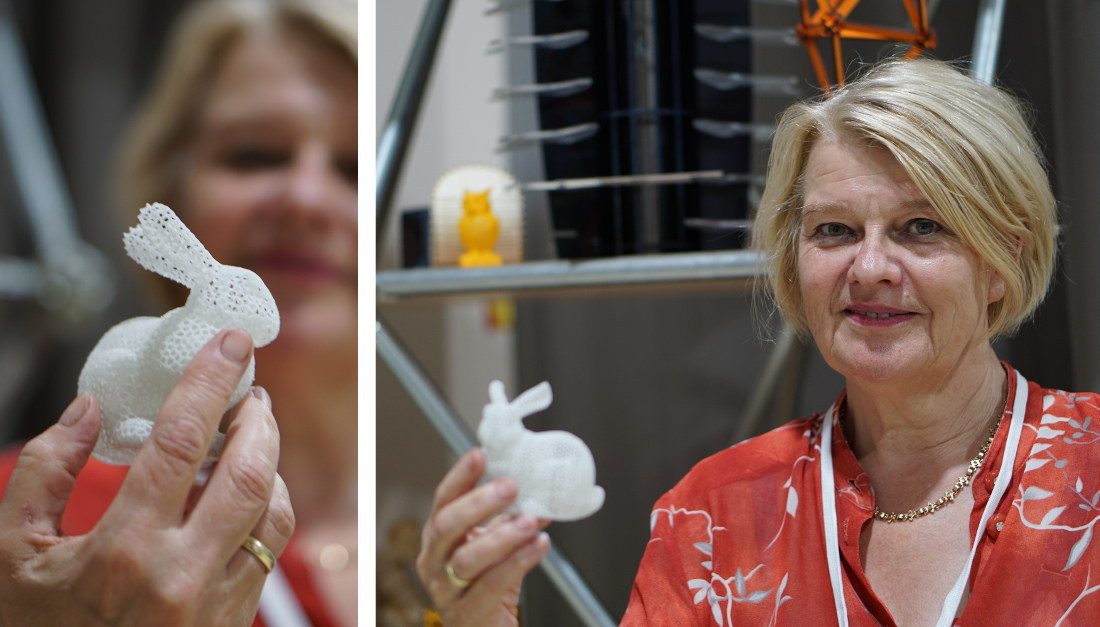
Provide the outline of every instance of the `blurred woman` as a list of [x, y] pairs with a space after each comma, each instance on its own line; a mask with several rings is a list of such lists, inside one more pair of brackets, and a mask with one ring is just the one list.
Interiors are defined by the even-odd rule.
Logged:
[[[321, 599], [332, 620], [340, 624], [354, 624], [356, 600], [357, 356], [357, 60], [356, 7], [352, 0], [213, 0], [197, 3], [180, 20], [151, 91], [123, 147], [119, 180], [120, 208], [132, 214], [146, 202], [162, 202], [172, 207], [219, 262], [250, 268], [265, 281], [280, 308], [281, 332], [275, 341], [257, 352], [257, 383], [271, 392], [282, 440], [279, 469], [287, 484], [297, 519], [297, 531], [282, 560], [291, 581], [314, 584]], [[174, 307], [185, 297], [176, 285], [162, 281], [160, 291]]]
[[[357, 427], [356, 423], [357, 257], [357, 71], [356, 8], [352, 0], [204, 0], [190, 6], [176, 26], [153, 86], [124, 142], [119, 171], [119, 206], [127, 213], [122, 224], [133, 224], [137, 209], [150, 201], [170, 205], [220, 263], [251, 268], [266, 282], [280, 309], [281, 330], [277, 339], [257, 353], [256, 384], [278, 414], [278, 434], [270, 433], [264, 442], [287, 488], [271, 477], [277, 497], [290, 491], [297, 528], [288, 546], [285, 537], [294, 525], [285, 504], [273, 501], [282, 533], [269, 533], [272, 552], [281, 555], [264, 588], [257, 625], [352, 625], [356, 623], [357, 535], [356, 531]], [[92, 461], [82, 470], [60, 526], [65, 534], [95, 533], [104, 513], [125, 509], [118, 491], [126, 470]], [[207, 588], [190, 592], [177, 586], [173, 600], [186, 616], [195, 616], [204, 603], [206, 620], [183, 620], [183, 624], [240, 624], [251, 621], [254, 608], [246, 594], [227, 593], [225, 583], [213, 582], [220, 603], [211, 607]], [[139, 548], [150, 571], [136, 567], [136, 578], [154, 580], [167, 563], [156, 559], [169, 550], [129, 528], [124, 540]], [[161, 309], [181, 305], [186, 294], [180, 286], [156, 278], [149, 283]], [[256, 559], [239, 549], [241, 540], [227, 548], [234, 561]], [[226, 522], [238, 517], [232, 502], [221, 502]], [[111, 595], [111, 578], [100, 582], [100, 592]], [[207, 529], [211, 543], [227, 530]], [[117, 555], [107, 548], [96, 554], [109, 561]], [[223, 606], [232, 608], [232, 614], [211, 610]], [[67, 467], [73, 475], [80, 465], [74, 461]], [[156, 492], [144, 492], [144, 499], [156, 499]], [[134, 624], [175, 624], [164, 620]]]

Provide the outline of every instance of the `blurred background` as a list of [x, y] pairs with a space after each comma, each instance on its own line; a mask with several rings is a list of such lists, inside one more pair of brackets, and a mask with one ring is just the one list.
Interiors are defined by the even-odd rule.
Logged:
[[[15, 129], [31, 136], [16, 136], [8, 129], [0, 156], [0, 330], [0, 440], [24, 440], [51, 424], [75, 395], [77, 375], [88, 352], [106, 328], [127, 317], [142, 313], [135, 288], [136, 268], [122, 251], [120, 212], [110, 205], [110, 171], [120, 134], [154, 69], [167, 30], [184, 1], [103, 0], [92, 3], [75, 0], [3, 0], [0, 5], [5, 45], [17, 43], [9, 36], [13, 32], [21, 45], [21, 56], [4, 49], [4, 83], [0, 86], [6, 103], [29, 102], [44, 122], [50, 149], [55, 150], [59, 179], [40, 166], [38, 136], [20, 114]], [[32, 225], [44, 219], [56, 231], [73, 233], [96, 250], [74, 260], [73, 275], [57, 279], [77, 283], [59, 289], [13, 290], [21, 267], [72, 248], [63, 243], [44, 251]], [[31, 168], [31, 195], [47, 199], [50, 214], [27, 204], [27, 191], [15, 173], [21, 163]], [[9, 68], [29, 70], [31, 92], [11, 76]], [[95, 291], [80, 303], [71, 303], [70, 291]]]
[[[622, 1], [601, 3], [539, 0], [532, 2], [453, 2], [379, 252], [380, 281], [403, 282], [403, 254], [418, 232], [401, 226], [429, 205], [433, 183], [450, 168], [469, 163], [499, 165], [523, 182], [614, 174], [718, 169], [743, 175], [708, 184], [598, 189], [570, 196], [565, 192], [525, 192], [527, 260], [737, 249], [743, 241], [735, 221], [749, 217], [767, 153], [767, 140], [731, 123], [769, 126], [787, 103], [818, 90], [809, 57], [791, 30], [799, 18], [797, 2]], [[552, 543], [572, 560], [614, 619], [621, 617], [647, 537], [649, 506], [699, 460], [748, 434], [740, 420], [773, 345], [774, 331], [752, 313], [753, 294], [744, 281], [698, 287], [608, 288], [550, 294], [396, 297], [380, 287], [378, 315], [399, 336], [468, 426], [477, 425], [490, 379], [502, 379], [512, 395], [545, 379], [553, 383], [555, 403], [547, 412], [526, 420], [530, 429], [566, 428], [589, 442], [608, 501], [590, 519], [550, 527]], [[1100, 52], [1091, 35], [1100, 24], [1100, 7], [1084, 1], [1045, 3], [1009, 0], [1005, 5], [995, 80], [1031, 104], [1035, 129], [1046, 152], [1064, 226], [1061, 260], [1052, 292], [1038, 314], [1016, 337], [998, 340], [997, 351], [1030, 378], [1050, 387], [1087, 391], [1100, 390], [1100, 330], [1094, 293], [1100, 281], [1100, 263], [1090, 248], [1100, 232], [1096, 207], [1100, 136], [1095, 114]], [[408, 570], [409, 530], [425, 520], [435, 485], [456, 458], [381, 360], [377, 363], [379, 618], [404, 587], [412, 599], [424, 599]], [[376, 129], [381, 133], [427, 0], [378, 0]], [[770, 399], [764, 423], [749, 425], [754, 432], [826, 408], [843, 385], [810, 347], [804, 347], [791, 372], [795, 385]], [[966, 63], [972, 51], [981, 0], [928, 2], [938, 43], [931, 56]], [[536, 572], [527, 583], [525, 625], [579, 625], [577, 617], [541, 572]], [[864, 0], [851, 15], [852, 21], [912, 30], [901, 0]], [[490, 54], [494, 39], [587, 30], [589, 38], [566, 51], [514, 44]], [[502, 87], [573, 80], [591, 77], [592, 85], [575, 94], [492, 97]], [[589, 121], [600, 124], [594, 136], [572, 142], [514, 142], [520, 132], [574, 127]], [[844, 63], [850, 70], [898, 50], [881, 42], [845, 43]], [[648, 73], [656, 82], [642, 116], [614, 90], [624, 86], [644, 101], [647, 88], [629, 80]], [[611, 232], [584, 223], [608, 216], [620, 220]], [[740, 39], [731, 25], [759, 29], [756, 36]], [[745, 79], [743, 75], [785, 77], [779, 84]], [[698, 28], [699, 23], [727, 27], [725, 32]]]

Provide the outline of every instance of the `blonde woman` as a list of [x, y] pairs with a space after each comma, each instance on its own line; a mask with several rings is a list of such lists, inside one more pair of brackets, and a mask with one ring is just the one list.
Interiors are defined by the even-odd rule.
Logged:
[[[123, 145], [119, 178], [119, 206], [130, 213], [123, 223], [131, 223], [138, 208], [150, 201], [170, 205], [220, 262], [251, 268], [263, 278], [279, 306], [282, 322], [279, 338], [258, 352], [256, 385], [268, 390], [278, 417], [278, 435], [272, 426], [268, 450], [281, 438], [281, 445], [268, 456], [271, 467], [243, 464], [235, 471], [246, 488], [275, 484], [273, 463], [289, 491], [294, 513], [275, 517], [279, 531], [259, 540], [281, 555], [266, 585], [256, 624], [354, 625], [356, 620], [356, 432], [357, 71], [356, 8], [352, 0], [208, 0], [194, 3], [179, 20], [154, 83]], [[61, 528], [66, 533], [97, 532], [109, 519], [98, 517], [107, 506], [120, 510], [122, 471], [92, 461], [84, 469]], [[219, 598], [224, 615], [202, 607], [210, 622], [183, 620], [180, 624], [249, 624], [257, 607], [250, 593]], [[184, 586], [170, 591], [175, 605], [194, 610], [208, 598]], [[184, 294], [167, 282], [151, 286], [164, 306], [178, 306]], [[228, 542], [222, 559], [259, 561]], [[136, 541], [154, 567], [163, 548]], [[228, 533], [211, 511], [209, 534]], [[112, 574], [108, 568], [100, 587], [110, 593]], [[136, 620], [133, 624], [166, 624], [163, 620]], [[228, 522], [234, 503], [222, 502]], [[287, 545], [293, 519], [297, 529]], [[114, 608], [99, 608], [105, 618]]]
[[[655, 504], [650, 520], [651, 532], [622, 625], [842, 624], [930, 625], [1091, 623], [1100, 613], [1095, 571], [1100, 572], [1100, 543], [1091, 540], [1099, 520], [1100, 396], [1045, 389], [997, 358], [990, 340], [1016, 330], [1043, 299], [1052, 275], [1058, 229], [1053, 195], [1034, 140], [1014, 99], [995, 87], [980, 84], [949, 65], [930, 60], [884, 62], [826, 100], [797, 104], [784, 113], [773, 141], [767, 184], [754, 225], [754, 242], [772, 263], [769, 279], [779, 310], [794, 327], [811, 337], [827, 363], [845, 378], [846, 387], [828, 410], [771, 431], [705, 459]], [[470, 533], [515, 498], [515, 485], [503, 479], [478, 487], [485, 457], [476, 450], [463, 458], [441, 483], [419, 558], [420, 574], [448, 625], [515, 625], [519, 583], [547, 549], [534, 521], [521, 518]]]

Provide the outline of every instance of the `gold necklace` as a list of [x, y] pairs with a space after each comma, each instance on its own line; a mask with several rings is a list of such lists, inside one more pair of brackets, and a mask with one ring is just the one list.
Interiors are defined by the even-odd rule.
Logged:
[[933, 513], [953, 502], [958, 493], [969, 484], [973, 475], [982, 465], [985, 457], [993, 441], [1000, 422], [999, 420], [990, 430], [989, 436], [975, 457], [970, 461], [965, 474], [960, 477], [953, 487], [937, 500], [919, 508], [914, 508], [902, 513], [884, 512], [876, 506], [872, 513], [874, 517], [889, 523], [911, 521]]
[[1006, 378], [1002, 386], [1002, 399], [1000, 403], [996, 421], [990, 431], [987, 439], [977, 454], [969, 463], [965, 474], [960, 477], [953, 487], [937, 500], [922, 507], [913, 509], [900, 513], [882, 511], [877, 506], [873, 509], [872, 516], [888, 523], [899, 522], [908, 522], [931, 514], [953, 502], [960, 491], [969, 484], [973, 476], [982, 465], [1001, 422], [1007, 402], [1008, 387]]

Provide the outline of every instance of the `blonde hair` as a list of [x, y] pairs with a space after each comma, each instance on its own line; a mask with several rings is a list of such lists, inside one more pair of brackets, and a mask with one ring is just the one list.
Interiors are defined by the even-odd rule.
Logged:
[[803, 336], [807, 331], [798, 276], [798, 237], [803, 203], [802, 184], [809, 153], [818, 138], [852, 139], [882, 146], [892, 154], [950, 229], [1005, 281], [1005, 297], [988, 306], [989, 337], [1012, 333], [1033, 313], [1048, 291], [1054, 266], [1058, 228], [1056, 206], [1038, 144], [1029, 129], [1021, 103], [1000, 88], [979, 83], [945, 62], [926, 59], [884, 61], [827, 99], [794, 104], [782, 115], [773, 141], [766, 184], [753, 226], [753, 245], [764, 253], [769, 269], [768, 280], [776, 306], [790, 325]]
[[171, 205], [178, 200], [184, 161], [204, 98], [224, 56], [234, 43], [249, 34], [287, 30], [305, 35], [346, 55], [351, 64], [358, 66], [355, 0], [201, 0], [192, 4], [176, 23], [154, 81], [121, 144], [114, 194], [129, 223], [140, 207], [149, 202], [162, 202]]

